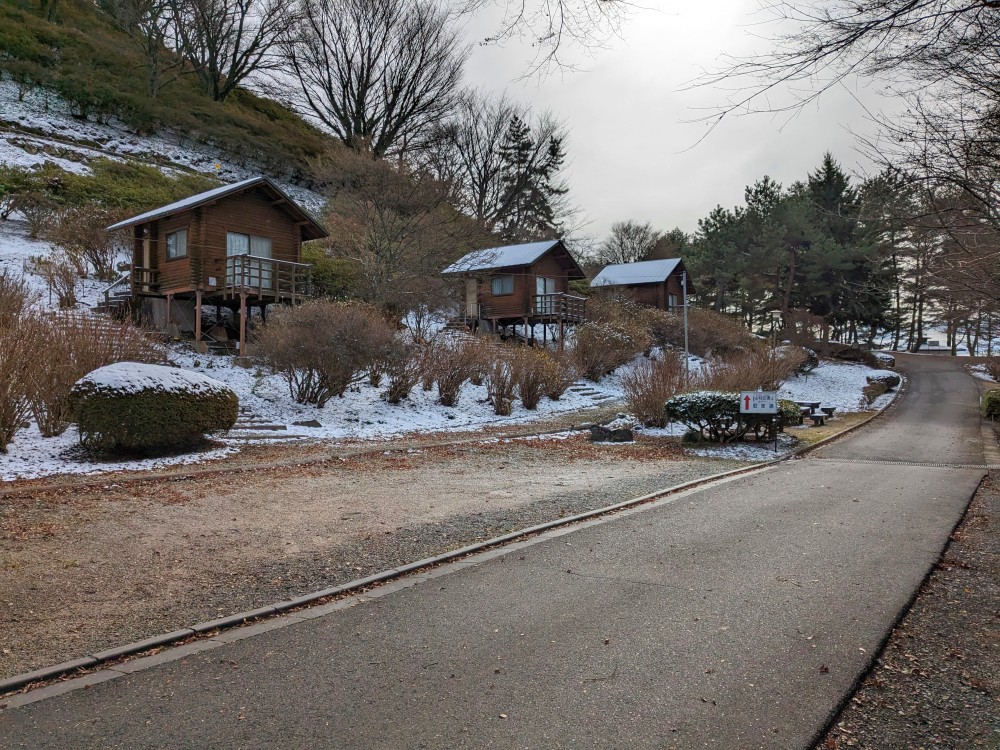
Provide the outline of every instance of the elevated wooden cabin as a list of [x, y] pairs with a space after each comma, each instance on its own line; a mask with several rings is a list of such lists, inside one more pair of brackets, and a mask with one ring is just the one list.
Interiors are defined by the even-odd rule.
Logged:
[[570, 294], [569, 282], [586, 277], [561, 240], [546, 241], [484, 249], [471, 252], [443, 270], [442, 274], [464, 276], [465, 284], [463, 319], [474, 327], [484, 325], [495, 331], [511, 325], [559, 324], [561, 330], [564, 325], [582, 322], [585, 318], [585, 298]]
[[300, 262], [302, 242], [326, 237], [329, 233], [267, 177], [258, 177], [216, 188], [147, 212], [108, 227], [109, 231], [132, 229], [132, 255], [131, 271], [122, 282], [133, 301], [146, 302], [146, 308], [168, 325], [186, 322], [185, 310], [192, 312], [195, 341], [201, 341], [201, 314], [204, 303], [240, 311], [240, 340], [244, 341], [247, 311], [255, 306], [265, 309], [268, 304], [300, 301], [311, 294], [311, 265]]
[[674, 258], [608, 265], [591, 281], [590, 287], [595, 290], [624, 291], [641, 304], [669, 311], [682, 308], [685, 303], [685, 290], [688, 297], [695, 293], [691, 280], [680, 258]]

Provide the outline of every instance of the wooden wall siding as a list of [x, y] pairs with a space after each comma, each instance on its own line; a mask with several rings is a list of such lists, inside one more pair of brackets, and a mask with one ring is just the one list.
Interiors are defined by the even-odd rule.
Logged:
[[[191, 292], [201, 287], [210, 292], [216, 288], [208, 286], [208, 278], [215, 277], [218, 287], [224, 283], [227, 233], [234, 232], [270, 238], [272, 242], [272, 259], [300, 262], [301, 228], [292, 217], [279, 206], [274, 205], [271, 198], [259, 190], [223, 198], [218, 203], [197, 207], [193, 210], [134, 228], [133, 263], [138, 266], [143, 266], [143, 231], [148, 228], [152, 245], [151, 266], [158, 270], [159, 294]], [[166, 255], [165, 235], [183, 227], [188, 231], [187, 257], [168, 260]]]
[[[534, 314], [532, 302], [537, 293], [536, 279], [540, 276], [557, 279], [555, 293], [569, 293], [569, 282], [565, 267], [551, 255], [546, 255], [536, 261], [532, 266], [518, 267], [499, 270], [487, 277], [478, 281], [478, 297], [483, 318], [514, 318]], [[506, 275], [513, 276], [513, 294], [497, 296], [492, 295], [491, 278]]]
[[653, 284], [631, 285], [627, 287], [631, 292], [637, 302], [644, 305], [665, 309], [665, 298], [661, 304], [661, 300], [663, 289], [663, 284], [657, 284]]
[[[528, 302], [526, 298], [530, 284], [530, 288], [533, 293], [535, 283], [533, 274], [529, 275], [529, 269], [524, 267], [509, 269], [509, 273], [499, 271], [479, 281], [479, 299], [483, 317], [488, 318], [516, 317], [525, 315], [528, 309]], [[507, 275], [513, 276], [513, 294], [496, 296], [492, 294], [491, 278]]]

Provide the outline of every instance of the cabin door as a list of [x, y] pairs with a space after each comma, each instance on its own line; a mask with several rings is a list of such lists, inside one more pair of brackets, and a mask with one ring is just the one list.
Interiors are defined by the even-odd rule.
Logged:
[[[250, 254], [255, 258], [261, 258], [270, 260], [272, 257], [272, 244], [269, 238], [252, 236], [250, 239]], [[273, 263], [265, 261], [254, 261], [257, 265], [259, 269], [259, 287], [265, 289], [273, 289]]]
[[479, 319], [478, 296], [478, 281], [474, 278], [467, 278], [465, 281], [465, 298], [466, 316], [470, 318]]
[[273, 285], [273, 263], [261, 259], [270, 259], [272, 254], [271, 239], [253, 236], [240, 233], [230, 232], [227, 235], [227, 269], [226, 280], [228, 285], [266, 289], [271, 289]]
[[535, 310], [536, 314], [543, 315], [550, 315], [554, 313], [555, 309], [556, 280], [553, 278], [540, 276], [536, 278], [536, 289]]

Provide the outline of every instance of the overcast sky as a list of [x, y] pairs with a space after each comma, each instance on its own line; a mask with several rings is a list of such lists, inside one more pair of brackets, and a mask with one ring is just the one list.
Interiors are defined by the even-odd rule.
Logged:
[[[690, 122], [725, 100], [725, 91], [706, 88], [683, 90], [702, 70], [718, 68], [722, 54], [742, 55], [770, 46], [759, 37], [773, 33], [773, 26], [762, 27], [758, 0], [659, 0], [663, 10], [636, 10], [608, 49], [589, 54], [576, 50], [568, 56], [584, 69], [522, 80], [532, 52], [523, 44], [476, 47], [467, 67], [467, 82], [492, 91], [504, 90], [537, 110], [549, 109], [566, 123], [569, 132], [567, 177], [571, 198], [589, 220], [582, 232], [601, 239], [614, 221], [632, 219], [666, 230], [676, 226], [690, 232], [718, 204], [729, 207], [742, 203], [744, 187], [767, 174], [786, 186], [817, 167], [828, 149], [849, 173], [871, 173], [872, 165], [860, 152], [853, 133], [872, 131], [864, 108], [877, 109], [881, 102], [871, 88], [832, 91], [794, 116], [753, 115], [726, 120], [700, 143], [706, 124]], [[468, 22], [469, 38], [482, 38], [496, 31], [497, 17], [483, 12]]]

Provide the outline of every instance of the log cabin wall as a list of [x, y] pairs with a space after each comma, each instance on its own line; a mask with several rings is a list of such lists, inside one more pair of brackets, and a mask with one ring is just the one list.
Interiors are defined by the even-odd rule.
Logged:
[[[483, 317], [488, 318], [506, 318], [522, 316], [526, 314], [529, 304], [529, 290], [533, 293], [534, 285], [534, 274], [529, 275], [529, 268], [524, 266], [504, 269], [498, 269], [493, 273], [478, 282], [478, 288], [479, 300]], [[497, 295], [492, 294], [492, 279], [505, 276], [513, 276], [513, 294]]]
[[[192, 258], [199, 250], [195, 242], [197, 227], [192, 213], [188, 212], [153, 222], [155, 231], [151, 233], [153, 235], [155, 251], [155, 266], [159, 271], [158, 279], [159, 293], [165, 294], [177, 291], [191, 291], [195, 283], [192, 277]], [[187, 251], [185, 256], [172, 259], [167, 259], [166, 235], [182, 229], [187, 230]]]
[[271, 239], [272, 259], [300, 262], [301, 229], [288, 213], [260, 191], [255, 190], [229, 197], [202, 209], [204, 213], [203, 267], [201, 281], [207, 286], [208, 277], [214, 277], [221, 284], [224, 276], [228, 231]]
[[532, 274], [530, 295], [527, 304], [530, 304], [530, 296], [534, 296], [537, 292], [535, 285], [535, 278], [540, 277], [554, 278], [556, 281], [555, 293], [568, 293], [569, 289], [569, 282], [566, 269], [553, 255], [549, 254], [539, 258], [536, 262], [530, 269]]

